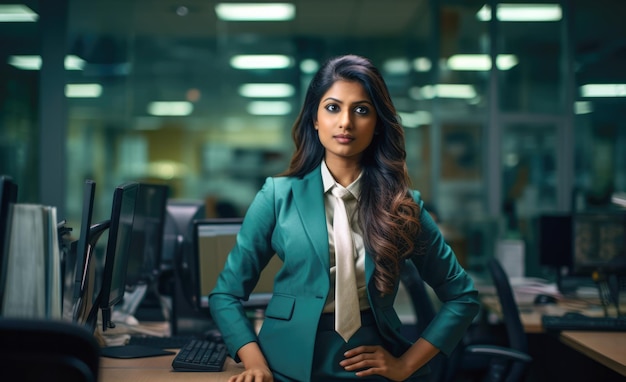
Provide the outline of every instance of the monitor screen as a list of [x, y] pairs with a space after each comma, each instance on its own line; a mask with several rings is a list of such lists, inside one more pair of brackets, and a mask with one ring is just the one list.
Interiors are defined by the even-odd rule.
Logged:
[[[91, 265], [91, 256], [93, 253], [90, 243], [90, 231], [92, 219], [96, 184], [93, 180], [87, 179], [83, 186], [83, 198], [82, 205], [81, 224], [79, 234], [79, 238], [74, 248], [74, 257], [75, 261], [73, 293], [73, 321], [84, 322], [87, 318], [94, 296], [86, 296], [87, 283], [89, 273], [95, 271]], [[89, 288], [89, 292], [93, 294], [95, 292], [93, 288]]]
[[547, 214], [539, 216], [538, 224], [538, 243], [540, 265], [558, 268], [567, 268], [572, 266], [573, 257], [572, 242], [572, 214]]
[[171, 199], [167, 201], [166, 212], [166, 217], [163, 248], [163, 263], [173, 268], [176, 258], [183, 257], [182, 252], [185, 252], [185, 257], [190, 252], [193, 238], [193, 220], [206, 218], [205, 203], [199, 200], [181, 200]]
[[[194, 221], [194, 239], [197, 277], [197, 306], [202, 311], [209, 312], [208, 295], [215, 286], [218, 277], [224, 266], [227, 257], [235, 244], [237, 235], [241, 227], [242, 219], [238, 218], [226, 218], [222, 219], [206, 219]], [[273, 291], [273, 281], [276, 274], [282, 265], [282, 261], [274, 255], [262, 272], [258, 282], [248, 301], [243, 302], [244, 306], [253, 308], [266, 306]]]
[[138, 193], [139, 183], [129, 182], [116, 187], [113, 197], [111, 217], [109, 227], [109, 233], [107, 242], [101, 288], [99, 296], [99, 305], [102, 311], [102, 327], [103, 331], [114, 326], [111, 320], [111, 308], [122, 300], [126, 284], [126, 270], [128, 262], [131, 237], [132, 233], [136, 199]]
[[611, 211], [578, 213], [573, 216], [574, 261], [573, 268], [574, 274], [585, 274], [589, 275], [593, 272], [597, 271], [609, 273], [626, 273], [626, 211], [622, 210], [609, 210]]
[[140, 183], [138, 191], [135, 209], [126, 278], [126, 285], [131, 286], [149, 282], [158, 276], [160, 268], [163, 240], [166, 205], [169, 189], [167, 185]]

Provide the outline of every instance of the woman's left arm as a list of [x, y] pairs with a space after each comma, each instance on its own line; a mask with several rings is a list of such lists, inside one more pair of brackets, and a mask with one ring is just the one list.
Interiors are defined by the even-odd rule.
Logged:
[[[442, 303], [436, 315], [421, 334], [422, 337], [445, 354], [450, 354], [462, 338], [478, 312], [480, 307], [477, 290], [472, 279], [459, 263], [455, 254], [447, 243], [438, 227], [427, 211], [422, 210], [420, 216], [421, 230], [417, 241], [422, 245], [419, 253], [411, 259], [416, 266], [422, 278], [433, 290]], [[418, 203], [422, 206], [418, 196]]]

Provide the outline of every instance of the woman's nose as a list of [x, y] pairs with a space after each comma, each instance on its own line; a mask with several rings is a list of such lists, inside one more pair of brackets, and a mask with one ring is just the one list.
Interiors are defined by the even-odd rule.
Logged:
[[347, 111], [342, 111], [339, 116], [340, 122], [340, 127], [347, 129], [351, 128], [352, 124], [351, 114]]

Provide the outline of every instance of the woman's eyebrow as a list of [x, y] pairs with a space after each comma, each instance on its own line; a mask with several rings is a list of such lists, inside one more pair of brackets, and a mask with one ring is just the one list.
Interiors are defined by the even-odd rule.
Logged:
[[[324, 99], [323, 98], [322, 102], [330, 101], [334, 101], [338, 103], [343, 104], [344, 102], [340, 100], [333, 97], [328, 97]], [[352, 104], [357, 104], [366, 103], [372, 105], [372, 102], [366, 99], [362, 100], [360, 100], [358, 101], [352, 102]]]

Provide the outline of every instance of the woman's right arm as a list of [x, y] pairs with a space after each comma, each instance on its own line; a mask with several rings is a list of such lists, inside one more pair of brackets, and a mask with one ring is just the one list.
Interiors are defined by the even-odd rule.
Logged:
[[211, 311], [211, 315], [221, 332], [230, 354], [237, 362], [242, 361], [246, 369], [243, 373], [230, 379], [230, 381], [245, 381], [247, 376], [260, 376], [249, 379], [255, 381], [273, 381], [268, 364], [257, 342], [258, 340], [255, 330], [247, 316], [241, 301], [247, 298], [254, 287], [261, 271], [274, 253], [271, 244], [271, 236], [275, 222], [274, 203], [274, 190], [272, 178], [268, 178], [263, 187], [257, 194], [247, 212], [235, 245], [229, 255], [217, 281], [216, 285], [209, 295], [209, 304]]
[[250, 381], [250, 377], [252, 377], [252, 381], [257, 382], [273, 382], [274, 379], [266, 360], [261, 350], [256, 342], [250, 342], [240, 348], [237, 354], [245, 368], [245, 371], [237, 375], [233, 376], [229, 379], [229, 382], [233, 382]]

